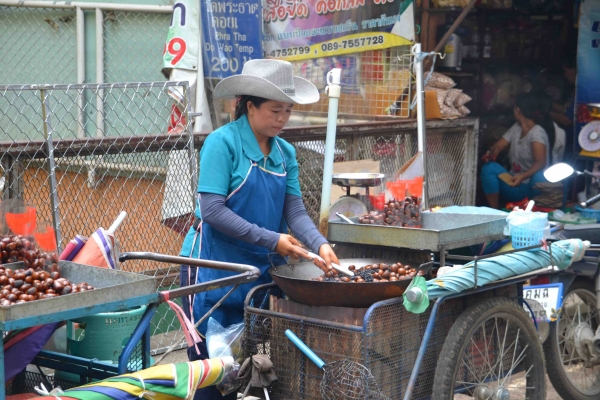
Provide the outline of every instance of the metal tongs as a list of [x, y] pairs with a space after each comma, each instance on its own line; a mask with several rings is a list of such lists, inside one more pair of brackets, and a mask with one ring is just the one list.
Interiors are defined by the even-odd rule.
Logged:
[[[332, 262], [331, 264], [333, 269], [348, 276], [353, 277], [355, 273], [337, 264]], [[325, 260], [321, 257], [318, 255], [298, 246], [299, 249], [306, 254], [312, 260], [316, 259], [326, 264]]]

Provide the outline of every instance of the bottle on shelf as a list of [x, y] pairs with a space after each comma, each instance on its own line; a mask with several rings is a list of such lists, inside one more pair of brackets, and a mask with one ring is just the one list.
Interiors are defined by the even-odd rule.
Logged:
[[484, 36], [483, 57], [484, 58], [489, 58], [491, 57], [492, 47], [492, 41], [491, 32], [489, 27], [486, 27]]
[[[442, 67], [448, 68], [454, 70], [460, 70], [462, 65], [463, 53], [464, 49], [462, 43], [464, 37], [467, 36], [468, 29], [462, 27], [458, 27], [453, 34], [449, 36], [443, 48], [443, 52], [446, 56], [440, 62]], [[440, 40], [447, 31], [451, 28], [454, 21], [454, 17], [450, 17], [445, 25], [440, 26], [438, 30], [438, 40]]]
[[532, 28], [526, 21], [521, 21], [519, 25], [519, 57], [523, 59], [530, 59], [534, 57], [534, 44], [533, 40], [534, 32], [532, 32]]
[[479, 32], [478, 27], [474, 27], [473, 34], [472, 32], [470, 47], [469, 47], [471, 58], [479, 58], [480, 36]]
[[506, 33], [506, 57], [515, 58], [519, 57], [519, 48], [520, 44], [519, 37], [519, 32], [518, 28], [515, 23], [511, 21], [508, 26]]
[[500, 26], [496, 26], [493, 30], [492, 37], [493, 45], [491, 49], [491, 56], [495, 58], [504, 58], [506, 54], [506, 43], [505, 30]]

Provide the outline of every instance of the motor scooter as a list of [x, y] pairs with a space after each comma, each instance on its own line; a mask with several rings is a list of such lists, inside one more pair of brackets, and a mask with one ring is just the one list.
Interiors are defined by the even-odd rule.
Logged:
[[[589, 224], [583, 225], [565, 224], [563, 229], [554, 233], [552, 239], [556, 240], [574, 238], [591, 241], [592, 245], [582, 260], [574, 263], [565, 270], [546, 278], [545, 282], [537, 281], [532, 283], [537, 285], [546, 283], [551, 284], [562, 283], [564, 296], [561, 307], [557, 310], [556, 321], [551, 324], [550, 333], [544, 345], [548, 377], [556, 390], [564, 399], [583, 400], [600, 399], [600, 252], [600, 224]], [[578, 172], [567, 164], [561, 163], [552, 166], [543, 173], [549, 182], [558, 182], [576, 174], [594, 176], [588, 171]], [[599, 194], [579, 204], [583, 208], [587, 208], [600, 200]]]

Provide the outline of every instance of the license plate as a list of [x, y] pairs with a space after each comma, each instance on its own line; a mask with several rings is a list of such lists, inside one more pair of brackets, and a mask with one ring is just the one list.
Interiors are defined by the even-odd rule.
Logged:
[[557, 311], [561, 307], [563, 298], [563, 283], [554, 283], [552, 284], [538, 285], [528, 286], [524, 286], [523, 291], [523, 298], [526, 300], [536, 300], [543, 308], [543, 310], [537, 311], [533, 311], [535, 315], [536, 319], [543, 320], [552, 321], [556, 320], [557, 315]]

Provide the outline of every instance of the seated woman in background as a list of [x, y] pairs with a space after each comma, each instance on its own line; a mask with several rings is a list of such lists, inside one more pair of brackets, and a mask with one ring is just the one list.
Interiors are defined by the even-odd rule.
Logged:
[[[532, 187], [539, 182], [546, 182], [543, 176], [543, 170], [549, 166], [551, 151], [554, 147], [556, 135], [555, 126], [548, 113], [549, 109], [547, 99], [542, 95], [534, 93], [527, 93], [519, 96], [516, 100], [514, 110], [514, 115], [517, 122], [498, 140], [484, 156], [484, 164], [481, 171], [482, 188], [486, 196], [489, 206], [493, 208], [499, 208], [500, 200], [510, 202], [520, 201], [527, 197], [530, 199], [539, 193]], [[497, 156], [510, 146], [509, 157], [511, 168], [509, 173], [502, 165], [495, 162]]]

